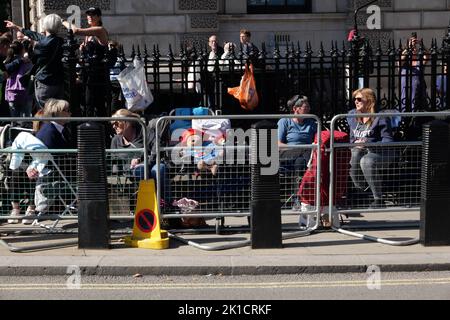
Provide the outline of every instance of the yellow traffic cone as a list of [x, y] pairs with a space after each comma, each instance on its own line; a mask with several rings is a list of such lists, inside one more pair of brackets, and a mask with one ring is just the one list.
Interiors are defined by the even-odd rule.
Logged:
[[136, 210], [132, 237], [125, 237], [125, 244], [135, 248], [158, 249], [167, 249], [169, 246], [169, 240], [167, 231], [160, 229], [159, 213], [157, 203], [155, 183], [153, 179], [151, 180], [141, 180], [139, 186]]

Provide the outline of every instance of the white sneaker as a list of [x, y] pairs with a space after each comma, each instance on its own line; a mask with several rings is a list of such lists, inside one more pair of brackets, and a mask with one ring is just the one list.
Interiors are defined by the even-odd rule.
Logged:
[[[17, 217], [21, 216], [20, 215], [20, 209], [12, 209], [10, 213], [10, 216]], [[17, 219], [8, 219], [7, 223], [8, 222], [10, 224], [18, 224], [19, 222], [19, 220]]]
[[[30, 208], [27, 208], [25, 215], [25, 217], [30, 216], [36, 215], [35, 214], [35, 210]], [[33, 222], [33, 220], [29, 219], [23, 219], [22, 222], [22, 224], [27, 225], [31, 225]]]

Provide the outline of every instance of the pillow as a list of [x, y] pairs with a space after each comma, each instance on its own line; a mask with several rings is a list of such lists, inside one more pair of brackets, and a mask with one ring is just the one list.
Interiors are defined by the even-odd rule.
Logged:
[[209, 110], [208, 108], [204, 107], [197, 107], [192, 110], [192, 114], [196, 116], [210, 115]]

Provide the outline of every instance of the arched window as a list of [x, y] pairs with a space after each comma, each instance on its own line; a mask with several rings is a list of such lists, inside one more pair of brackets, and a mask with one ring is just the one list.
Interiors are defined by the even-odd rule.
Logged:
[[301, 13], [311, 13], [311, 0], [247, 0], [247, 12], [250, 14], [278, 14]]

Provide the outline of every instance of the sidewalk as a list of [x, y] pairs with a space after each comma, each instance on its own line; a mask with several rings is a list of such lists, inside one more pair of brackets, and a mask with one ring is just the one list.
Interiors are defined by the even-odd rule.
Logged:
[[[170, 248], [165, 250], [128, 249], [120, 242], [114, 241], [111, 250], [79, 250], [77, 246], [25, 253], [12, 253], [5, 246], [0, 246], [0, 276], [65, 275], [68, 267], [74, 265], [79, 266], [84, 274], [93, 275], [130, 276], [138, 273], [144, 275], [195, 275], [218, 274], [226, 275], [259, 274], [323, 273], [344, 272], [365, 272], [370, 265], [377, 265], [384, 271], [431, 271], [450, 270], [450, 247], [425, 247], [420, 244], [408, 246], [391, 246], [355, 238], [333, 231], [320, 231], [308, 236], [283, 241], [283, 249], [252, 250], [250, 246], [220, 251], [204, 251], [175, 240], [170, 239]], [[249, 233], [236, 233], [225, 235], [217, 235], [213, 233], [201, 234], [177, 234], [185, 239], [209, 246], [221, 245], [236, 241], [249, 240]], [[395, 220], [418, 221], [419, 213], [366, 213], [363, 217], [353, 218], [345, 225], [384, 223]], [[419, 237], [419, 228], [398, 229], [359, 231], [362, 233], [391, 240], [405, 240]], [[76, 239], [75, 235], [66, 236], [58, 235], [59, 240], [55, 240], [55, 235], [49, 240], [49, 236], [36, 240], [36, 236], [15, 238], [10, 236], [1, 238], [11, 245], [19, 247], [38, 244], [43, 240], [56, 242], [62, 239]], [[295, 227], [296, 216], [283, 217], [284, 227]], [[244, 218], [226, 218], [227, 225], [242, 224]], [[0, 232], [11, 227], [2, 224]], [[213, 224], [215, 220], [209, 220], [208, 224]]]

